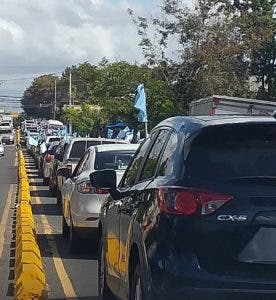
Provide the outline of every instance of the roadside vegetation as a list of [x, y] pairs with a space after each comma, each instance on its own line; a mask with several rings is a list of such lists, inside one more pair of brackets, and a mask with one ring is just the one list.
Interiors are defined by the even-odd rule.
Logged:
[[[35, 78], [30, 87], [26, 89], [22, 101], [24, 112], [31, 116], [49, 118], [53, 116], [54, 102], [54, 83], [56, 77], [57, 85], [57, 117], [64, 121], [71, 121], [78, 130], [85, 133], [89, 127], [109, 122], [122, 120], [138, 127], [135, 110], [133, 104], [135, 89], [139, 83], [144, 83], [147, 96], [148, 119], [150, 128], [163, 119], [176, 114], [186, 114], [190, 101], [214, 94], [262, 99], [276, 101], [276, 15], [273, 19], [273, 9], [275, 10], [276, 0], [233, 0], [198, 0], [195, 9], [187, 8], [182, 0], [164, 0], [158, 17], [147, 18], [136, 15], [135, 11], [129, 10], [130, 19], [137, 28], [137, 32], [140, 37], [140, 46], [145, 59], [143, 64], [133, 64], [123, 61], [112, 62], [104, 58], [96, 65], [86, 62], [66, 68], [61, 77], [57, 78], [54, 74], [48, 74]], [[68, 104], [69, 99], [68, 88], [70, 71], [72, 75], [72, 103], [81, 105], [81, 110], [76, 112], [69, 108], [63, 110], [63, 105]], [[95, 111], [88, 105], [94, 105], [101, 108]]]

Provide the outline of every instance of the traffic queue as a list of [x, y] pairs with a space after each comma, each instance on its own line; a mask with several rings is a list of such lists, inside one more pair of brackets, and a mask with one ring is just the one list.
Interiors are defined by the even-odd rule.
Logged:
[[41, 121], [35, 120], [26, 120], [21, 124], [21, 129], [23, 133], [27, 151], [34, 159], [40, 177], [42, 177], [44, 185], [49, 186], [50, 193], [57, 198], [57, 205], [61, 206], [62, 214], [62, 233], [68, 237], [69, 244], [69, 248], [72, 253], [77, 252], [82, 245], [80, 241], [93, 238], [98, 240], [98, 221], [101, 204], [108, 194], [108, 191], [103, 189], [97, 189], [91, 185], [89, 176], [92, 171], [104, 169], [112, 169], [116, 171], [116, 175], [119, 181], [138, 147], [138, 144], [132, 144], [127, 140], [112, 138], [105, 138], [77, 137], [76, 134], [69, 136], [67, 129], [61, 122], [54, 120]]
[[36, 160], [45, 183], [57, 198], [57, 204], [62, 206], [62, 234], [68, 238], [70, 251], [75, 254], [83, 245], [82, 241], [93, 237], [96, 241], [93, 245], [98, 251], [98, 286], [100, 299], [146, 300], [157, 299], [205, 299], [221, 299], [225, 294], [235, 300], [237, 296], [247, 296], [251, 299], [275, 299], [276, 227], [276, 172], [274, 167], [276, 154], [276, 122], [274, 116], [233, 116], [226, 115], [204, 116], [178, 116], [167, 119], [155, 126], [140, 145], [117, 139], [81, 137], [63, 137], [52, 132], [33, 148], [27, 143], [27, 147]]

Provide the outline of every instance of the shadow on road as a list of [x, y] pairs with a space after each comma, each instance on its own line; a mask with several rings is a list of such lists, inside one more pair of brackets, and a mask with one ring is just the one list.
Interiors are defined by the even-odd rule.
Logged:
[[52, 204], [48, 203], [46, 204], [32, 204], [32, 211], [34, 215], [39, 215], [43, 214], [48, 215], [52, 215], [61, 216], [62, 214], [61, 207], [54, 203]]
[[[32, 190], [34, 191], [30, 191], [31, 198], [32, 197], [38, 197], [42, 198], [47, 197], [53, 197], [49, 191], [50, 190]], [[34, 187], [36, 185], [35, 183]]]
[[37, 234], [37, 238], [41, 253], [42, 257], [53, 257], [57, 256], [56, 253], [53, 253], [49, 246], [48, 241], [54, 239], [59, 253], [59, 257], [63, 259], [71, 259], [98, 260], [98, 248], [97, 244], [94, 239], [88, 240], [81, 240], [78, 253], [74, 254], [70, 253], [69, 248], [69, 239], [61, 234]]
[[92, 296], [88, 297], [73, 297], [67, 298], [69, 297], [65, 298], [51, 298], [51, 300], [100, 300], [100, 298], [96, 296]]

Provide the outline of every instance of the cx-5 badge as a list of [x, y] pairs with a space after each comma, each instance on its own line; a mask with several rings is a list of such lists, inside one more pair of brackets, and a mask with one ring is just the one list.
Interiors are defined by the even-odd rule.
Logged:
[[246, 221], [248, 216], [246, 215], [219, 215], [217, 218], [217, 220], [221, 221], [225, 221], [240, 222]]

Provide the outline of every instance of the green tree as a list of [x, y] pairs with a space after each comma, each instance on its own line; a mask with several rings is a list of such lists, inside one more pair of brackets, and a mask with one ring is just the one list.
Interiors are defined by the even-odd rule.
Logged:
[[[223, 94], [242, 97], [253, 96], [250, 87], [250, 78], [253, 74], [251, 71], [253, 52], [271, 40], [271, 28], [275, 25], [271, 24], [271, 6], [275, 1], [259, 1], [239, 1], [243, 3], [253, 3], [245, 12], [241, 13], [241, 8], [238, 8], [238, 1], [222, 0], [198, 0], [194, 9], [189, 9], [182, 0], [163, 0], [160, 18], [151, 18], [137, 17], [132, 10], [128, 10], [141, 38], [140, 44], [148, 65], [160, 67], [175, 87], [175, 97], [181, 101], [181, 106], [187, 109], [190, 101], [214, 94]], [[265, 6], [264, 2], [270, 3], [264, 14], [270, 20], [262, 19], [254, 20], [253, 11], [258, 11], [257, 2]], [[176, 50], [171, 54], [171, 48]]]
[[54, 80], [55, 80], [53, 75], [49, 74], [50, 75], [43, 75], [38, 77], [34, 79], [30, 86], [25, 91], [21, 100], [22, 107], [25, 113], [30, 116], [34, 117], [45, 118], [51, 118], [53, 112], [54, 90]]
[[244, 42], [248, 45], [248, 51], [250, 59], [250, 74], [256, 77], [259, 84], [259, 88], [257, 97], [261, 99], [272, 100], [276, 101], [276, 18], [273, 18], [273, 11], [276, 6], [276, 0], [244, 0], [246, 1], [234, 0], [234, 6], [240, 14], [236, 19], [238, 19], [239, 26], [242, 33]]

